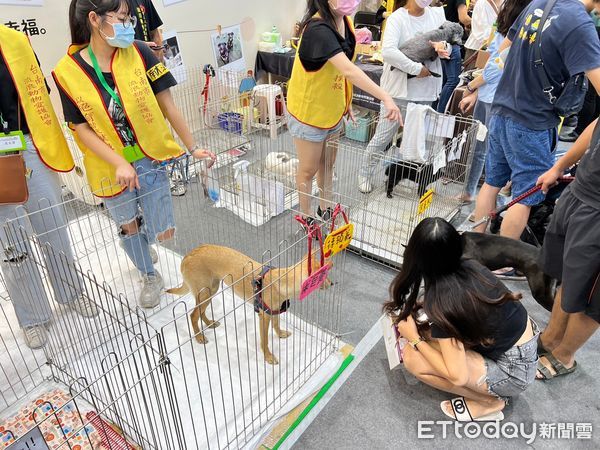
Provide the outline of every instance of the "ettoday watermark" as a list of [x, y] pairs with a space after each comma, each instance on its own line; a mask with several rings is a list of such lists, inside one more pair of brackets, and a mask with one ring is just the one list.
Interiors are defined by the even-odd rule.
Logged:
[[583, 440], [591, 440], [593, 428], [591, 423], [543, 423], [484, 422], [460, 422], [448, 420], [446, 421], [418, 421], [418, 439], [446, 439], [452, 435], [459, 439], [476, 439], [481, 437], [489, 439], [524, 439], [527, 444], [531, 444], [538, 439], [547, 440], [572, 440], [576, 439]]

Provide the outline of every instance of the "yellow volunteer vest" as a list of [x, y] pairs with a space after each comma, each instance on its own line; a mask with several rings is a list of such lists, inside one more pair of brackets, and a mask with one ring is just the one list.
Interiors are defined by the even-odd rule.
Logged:
[[[134, 45], [126, 49], [116, 49], [111, 64], [111, 72], [125, 113], [141, 151], [152, 160], [163, 161], [181, 156], [184, 152], [177, 143], [171, 133], [147, 78], [156, 79], [168, 71], [161, 62], [152, 68], [146, 68], [138, 49]], [[114, 125], [99, 91], [103, 87], [96, 85], [72, 55], [86, 46], [71, 46], [67, 55], [61, 59], [53, 72], [56, 82], [77, 106], [89, 125], [100, 138], [116, 152], [123, 156], [124, 145]], [[75, 138], [83, 154], [88, 182], [93, 193], [99, 197], [110, 197], [122, 192], [123, 188], [116, 183], [114, 167], [104, 161], [82, 143], [75, 132]]]
[[[287, 108], [289, 113], [299, 121], [311, 126], [323, 129], [331, 129], [338, 124], [347, 110], [352, 100], [352, 86], [332, 63], [328, 61], [320, 70], [311, 72], [305, 70], [299, 57], [302, 39], [300, 40], [293, 67], [288, 89]], [[353, 34], [354, 29], [349, 18], [345, 17], [346, 24]], [[356, 52], [353, 53], [352, 61], [356, 56]]]
[[56, 171], [67, 172], [73, 169], [74, 162], [57, 117], [52, 106], [43, 75], [27, 37], [22, 33], [0, 24], [0, 52], [9, 71], [18, 95], [22, 109], [28, 125], [31, 138], [36, 149], [41, 159], [47, 166]]

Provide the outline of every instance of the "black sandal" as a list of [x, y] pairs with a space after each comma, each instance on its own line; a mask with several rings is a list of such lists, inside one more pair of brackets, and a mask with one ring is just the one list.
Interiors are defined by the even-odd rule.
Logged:
[[549, 352], [543, 355], [547, 360], [550, 364], [555, 373], [553, 374], [548, 367], [544, 366], [540, 360], [538, 363], [537, 371], [542, 375], [542, 378], [535, 378], [542, 381], [547, 381], [552, 379], [558, 377], [570, 374], [574, 372], [577, 368], [577, 364], [576, 360], [571, 368], [567, 368], [559, 361], [552, 355], [553, 354]]

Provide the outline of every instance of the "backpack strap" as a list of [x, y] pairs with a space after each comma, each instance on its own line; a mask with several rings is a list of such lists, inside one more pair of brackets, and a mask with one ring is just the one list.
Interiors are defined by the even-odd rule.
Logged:
[[542, 84], [543, 90], [549, 101], [552, 105], [556, 102], [557, 98], [553, 93], [554, 88], [551, 83], [546, 72], [541, 54], [542, 37], [545, 23], [549, 15], [557, 0], [548, 0], [542, 16], [540, 20], [534, 45], [534, 66], [538, 71]]

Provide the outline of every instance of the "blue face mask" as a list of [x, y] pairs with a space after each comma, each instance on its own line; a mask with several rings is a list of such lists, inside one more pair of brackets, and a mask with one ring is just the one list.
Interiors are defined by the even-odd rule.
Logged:
[[105, 39], [110, 46], [118, 48], [128, 48], [133, 44], [135, 36], [135, 29], [131, 25], [127, 27], [122, 23], [115, 23], [110, 25], [112, 25], [114, 32], [114, 36], [112, 37], [104, 36]]

